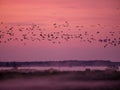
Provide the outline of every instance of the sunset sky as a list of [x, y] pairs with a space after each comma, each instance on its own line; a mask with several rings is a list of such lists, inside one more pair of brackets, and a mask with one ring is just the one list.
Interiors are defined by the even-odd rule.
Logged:
[[[86, 31], [90, 34], [95, 34], [95, 38], [102, 38], [108, 36], [106, 37], [113, 38], [120, 38], [120, 34], [118, 34], [118, 32], [120, 33], [120, 0], [0, 0], [0, 21], [2, 24], [0, 25], [0, 29], [1, 31], [5, 31], [5, 26], [10, 27], [14, 26], [15, 35], [17, 35], [13, 37], [21, 38], [19, 34], [21, 33], [16, 29], [19, 28], [18, 24], [22, 26], [19, 27], [24, 27], [24, 28], [29, 27], [34, 24], [40, 26], [42, 29], [44, 33], [48, 33], [55, 32], [63, 30], [65, 32], [63, 33], [75, 34], [80, 33], [74, 28], [78, 25], [83, 26], [81, 32], [82, 34], [85, 30]], [[73, 39], [67, 42], [61, 39], [58, 41], [62, 43], [58, 44], [54, 44], [50, 42], [46, 41], [38, 42], [25, 41], [26, 45], [24, 45], [20, 42], [16, 41], [14, 41], [7, 43], [0, 43], [0, 61], [31, 61], [52, 60], [103, 60], [120, 61], [120, 43], [118, 46], [114, 46], [110, 45], [108, 47], [104, 48], [104, 44], [102, 44], [98, 42], [90, 43], [90, 44], [86, 42], [81, 42], [77, 39]], [[69, 27], [65, 28], [57, 28], [55, 29], [53, 25], [54, 23], [60, 25], [66, 24], [66, 20], [69, 24]], [[110, 36], [109, 32], [112, 32], [110, 31], [115, 32], [115, 36]], [[95, 32], [99, 32], [98, 31], [103, 33], [100, 35], [96, 35]], [[7, 35], [4, 39], [8, 39]], [[38, 34], [38, 31], [34, 33]]]

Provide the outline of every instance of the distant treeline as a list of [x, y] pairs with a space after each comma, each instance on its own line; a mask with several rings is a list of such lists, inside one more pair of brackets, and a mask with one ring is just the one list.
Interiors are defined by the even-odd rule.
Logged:
[[14, 62], [10, 61], [12, 62], [2, 62], [4, 61], [0, 62], [0, 67], [23, 67], [27, 66], [25, 67], [30, 66], [42, 66], [40, 67], [47, 66], [71, 66], [69, 67], [76, 66], [120, 66], [120, 62], [112, 62], [108, 60], [94, 60], [90, 61], [92, 60], [87, 61], [81, 60], [83, 61], [77, 60], [67, 60], [63, 61], [35, 61], [21, 62], [16, 62], [18, 61]]

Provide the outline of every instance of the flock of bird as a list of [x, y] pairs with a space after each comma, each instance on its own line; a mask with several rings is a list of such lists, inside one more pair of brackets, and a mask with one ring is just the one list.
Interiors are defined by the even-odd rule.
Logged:
[[115, 25], [110, 27], [111, 31], [105, 32], [107, 31], [105, 27], [107, 26], [101, 24], [91, 25], [90, 24], [90, 28], [87, 27], [83, 25], [77, 25], [71, 28], [70, 22], [66, 21], [62, 24], [53, 23], [52, 26], [53, 29], [48, 31], [46, 30], [48, 29], [43, 28], [39, 25], [35, 24], [27, 25], [29, 26], [17, 25], [8, 25], [2, 22], [0, 24], [0, 44], [6, 43], [14, 41], [18, 41], [24, 43], [25, 46], [28, 40], [29, 41], [33, 41], [31, 42], [37, 41], [39, 42], [44, 41], [48, 41], [53, 43], [54, 44], [59, 44], [67, 42], [71, 40], [76, 40], [76, 39], [80, 42], [90, 43], [90, 44], [98, 42], [102, 44], [104, 48], [111, 45], [112, 46], [120, 46], [120, 25]]

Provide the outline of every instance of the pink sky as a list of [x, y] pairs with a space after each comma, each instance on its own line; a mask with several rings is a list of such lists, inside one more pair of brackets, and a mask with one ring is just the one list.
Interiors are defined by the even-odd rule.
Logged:
[[[16, 25], [21, 24], [26, 26], [24, 27], [28, 27], [28, 24], [33, 24], [31, 23], [37, 24], [46, 29], [45, 33], [51, 33], [49, 32], [54, 31], [52, 25], [54, 23], [62, 24], [67, 20], [70, 24], [70, 29], [72, 29], [72, 31], [71, 32], [65, 31], [64, 32], [73, 34], [74, 33], [78, 33], [74, 31], [75, 24], [76, 25], [84, 25], [84, 30], [91, 32], [89, 33], [93, 33], [99, 30], [100, 31], [104, 33], [103, 36], [108, 32], [111, 31], [120, 31], [120, 26], [117, 28], [114, 27], [120, 25], [120, 0], [0, 0], [0, 21], [2, 21], [7, 25]], [[54, 45], [50, 43], [46, 42], [37, 42], [31, 43], [33, 42], [26, 42], [29, 43], [25, 46], [21, 45], [21, 43], [15, 42], [10, 43], [6, 44], [1, 44], [0, 47], [0, 61], [7, 60], [19, 61], [34, 60], [65, 60], [69, 59], [86, 60], [104, 59], [116, 61], [120, 61], [120, 54], [119, 56], [120, 50], [120, 46], [115, 47], [111, 46], [106, 48], [104, 48], [100, 45], [97, 43], [92, 44], [82, 43], [77, 40], [71, 40], [71, 41], [66, 43], [66, 42], [59, 45], [57, 44]], [[90, 28], [90, 25], [96, 25], [98, 24], [102, 24], [100, 25], [105, 26], [107, 27], [103, 29], [99, 28]], [[16, 31], [16, 36], [18, 33], [18, 38], [20, 33]], [[0, 27], [0, 30], [3, 30], [3, 27]], [[119, 38], [119, 34], [115, 36]], [[99, 35], [98, 38], [100, 37]]]
[[119, 8], [120, 4], [119, 5], [120, 1], [118, 0], [81, 0], [44, 0], [0, 0], [0, 15], [1, 19], [7, 22], [29, 22], [40, 22], [38, 23], [45, 22], [58, 22], [68, 20], [76, 22], [80, 22], [84, 23], [84, 22], [88, 24], [89, 23], [98, 23], [96, 22], [103, 23], [119, 23], [119, 20], [120, 18], [118, 17], [120, 13], [115, 9], [118, 8]]

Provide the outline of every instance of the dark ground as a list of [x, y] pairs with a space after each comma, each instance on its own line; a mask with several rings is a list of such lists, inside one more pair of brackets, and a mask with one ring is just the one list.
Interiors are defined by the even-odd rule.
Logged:
[[0, 90], [120, 90], [120, 71], [98, 71], [100, 70], [92, 71], [67, 71], [61, 72], [52, 70], [44, 71], [33, 71], [35, 72], [28, 71], [24, 71], [13, 70], [9, 71], [0, 71]]

